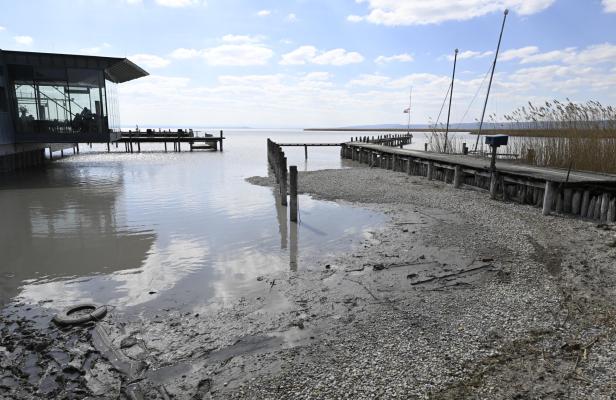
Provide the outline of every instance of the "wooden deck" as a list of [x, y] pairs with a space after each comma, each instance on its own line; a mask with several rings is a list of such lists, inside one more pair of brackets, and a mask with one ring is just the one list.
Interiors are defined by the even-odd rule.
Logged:
[[[156, 132], [152, 134], [123, 134], [117, 143], [124, 143], [126, 152], [133, 153], [136, 144], [137, 152], [141, 152], [141, 143], [164, 143], [164, 152], [167, 152], [168, 144], [172, 144], [174, 152], [182, 152], [182, 144], [188, 144], [189, 151], [198, 150], [218, 150], [223, 151], [223, 141], [226, 139], [223, 135], [223, 131], [220, 131], [220, 136], [213, 136], [199, 137], [184, 135], [173, 136], [169, 134], [161, 135], [157, 135]], [[108, 142], [107, 147], [110, 152], [110, 145]]]
[[341, 146], [341, 157], [368, 164], [372, 167], [379, 167], [407, 173], [411, 175], [424, 176], [431, 180], [439, 180], [453, 184], [457, 189], [465, 185], [488, 190], [492, 199], [499, 199], [542, 207], [544, 216], [554, 212], [577, 216], [606, 223], [616, 222], [616, 175], [529, 166], [501, 160], [497, 161], [494, 172], [490, 167], [490, 160], [471, 156], [444, 154], [398, 148], [363, 142], [348, 142]]
[[[407, 156], [428, 160], [453, 166], [458, 165], [472, 169], [490, 172], [490, 160], [471, 156], [435, 153], [415, 150], [391, 148], [374, 144], [358, 143], [346, 143], [358, 148], [376, 151], [386, 151], [391, 154], [395, 154], [402, 157]], [[539, 180], [561, 183], [567, 182], [568, 170], [538, 167], [519, 164], [508, 161], [497, 160], [496, 167], [499, 172], [526, 177]], [[575, 171], [570, 172], [568, 182], [571, 183], [616, 184], [616, 175], [604, 174], [591, 172]]]

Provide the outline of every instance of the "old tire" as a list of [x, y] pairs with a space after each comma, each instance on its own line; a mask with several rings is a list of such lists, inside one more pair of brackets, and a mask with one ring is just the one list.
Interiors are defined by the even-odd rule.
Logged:
[[[54, 322], [60, 325], [77, 325], [92, 321], [96, 321], [102, 319], [107, 313], [107, 306], [97, 306], [91, 303], [83, 303], [68, 308], [54, 317]], [[85, 313], [76, 313], [79, 311], [84, 311], [89, 310]]]

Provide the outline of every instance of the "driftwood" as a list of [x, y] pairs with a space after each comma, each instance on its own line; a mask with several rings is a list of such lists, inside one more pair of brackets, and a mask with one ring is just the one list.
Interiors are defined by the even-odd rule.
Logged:
[[453, 273], [440, 276], [438, 276], [423, 280], [411, 283], [412, 286], [427, 283], [438, 280], [455, 276], [457, 276], [471, 272], [477, 271], [483, 269], [493, 267], [493, 265], [491, 264], [488, 264], [477, 267], [463, 270]]

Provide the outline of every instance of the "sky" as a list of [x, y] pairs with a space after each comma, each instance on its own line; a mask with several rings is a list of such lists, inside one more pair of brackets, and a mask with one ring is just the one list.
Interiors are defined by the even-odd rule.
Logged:
[[412, 87], [411, 123], [435, 122], [451, 81], [454, 49], [459, 49], [451, 117], [454, 122], [472, 122], [480, 117], [505, 9], [509, 9], [487, 113], [498, 118], [531, 101], [537, 103], [552, 99], [579, 101], [597, 100], [605, 104], [616, 104], [616, 0], [201, 0], [0, 0], [0, 49], [127, 57], [148, 71], [151, 75], [119, 86], [121, 125], [162, 126], [288, 128], [407, 123], [403, 110], [409, 106], [409, 95]]

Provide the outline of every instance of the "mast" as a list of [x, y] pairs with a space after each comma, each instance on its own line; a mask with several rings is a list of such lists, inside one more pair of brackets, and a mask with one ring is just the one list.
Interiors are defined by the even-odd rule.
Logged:
[[498, 42], [495, 56], [493, 64], [490, 78], [486, 96], [482, 113], [479, 129], [474, 149], [475, 153], [477, 151], [478, 145], [482, 130], [488, 101], [494, 74], [499, 52], [506, 20], [509, 10], [505, 8], [504, 15], [501, 30]]
[[407, 131], [407, 135], [410, 135], [410, 128], [411, 112], [412, 94], [412, 86], [410, 89], [409, 101], [408, 116]]
[[455, 50], [454, 57], [454, 61], [452, 77], [450, 92], [449, 105], [447, 119], [445, 136], [444, 151], [442, 152], [447, 153], [448, 137], [448, 133], [449, 129], [450, 119], [452, 100], [454, 85], [456, 68], [458, 51], [457, 47]]

